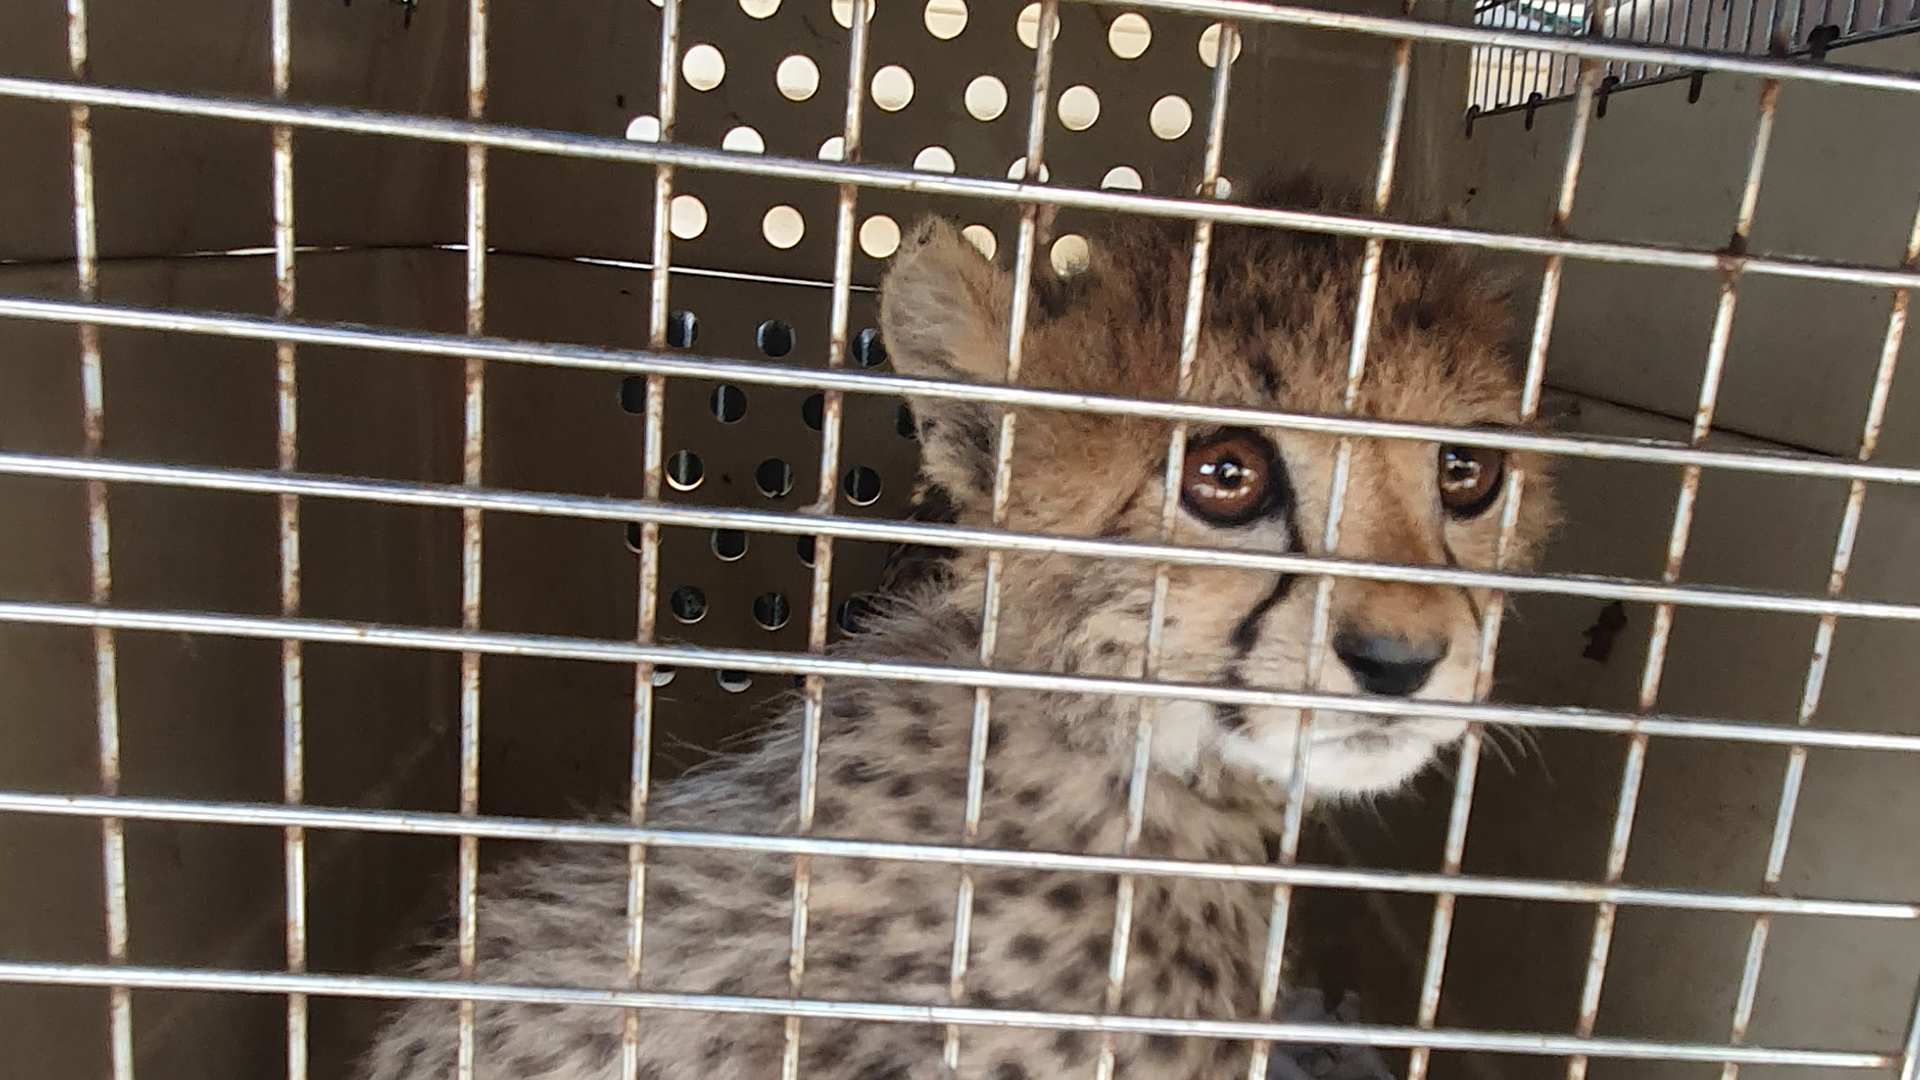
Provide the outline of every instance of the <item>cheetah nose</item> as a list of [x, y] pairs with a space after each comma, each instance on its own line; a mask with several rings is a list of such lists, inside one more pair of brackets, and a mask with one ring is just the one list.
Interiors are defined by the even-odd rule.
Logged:
[[1425, 685], [1435, 668], [1448, 651], [1446, 639], [1413, 640], [1399, 635], [1365, 634], [1343, 631], [1336, 635], [1333, 644], [1336, 654], [1355, 677], [1361, 689], [1369, 693], [1390, 696], [1409, 696]]

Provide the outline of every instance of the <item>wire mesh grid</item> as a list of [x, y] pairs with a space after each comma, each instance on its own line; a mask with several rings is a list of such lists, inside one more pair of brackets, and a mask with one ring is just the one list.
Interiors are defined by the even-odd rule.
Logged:
[[[1621, 3], [1492, 1], [1475, 4], [1474, 24], [1501, 29], [1574, 36], [1592, 33], [1616, 40], [1747, 55], [1807, 55], [1822, 60], [1831, 48], [1920, 29], [1920, 9], [1909, 4], [1809, 2], [1690, 3], [1671, 0], [1627, 0]], [[1570, 98], [1576, 93], [1578, 63], [1565, 57], [1528, 49], [1481, 47], [1476, 49], [1468, 106], [1479, 112], [1493, 112]], [[1608, 60], [1601, 81], [1605, 91], [1671, 78], [1697, 77], [1698, 68], [1658, 63]]]
[[[291, 4], [270, 5], [271, 100], [247, 100], [96, 85], [89, 80], [87, 0], [68, 0], [69, 81], [0, 76], [0, 97], [67, 106], [77, 300], [0, 297], [0, 317], [78, 328], [85, 409], [82, 454], [0, 453], [0, 473], [85, 484], [91, 580], [88, 604], [0, 600], [0, 622], [92, 632], [99, 792], [0, 791], [0, 814], [76, 817], [101, 823], [106, 963], [0, 962], [0, 982], [108, 989], [113, 1077], [134, 1077], [133, 990], [258, 993], [284, 999], [288, 1078], [308, 1076], [308, 1006], [313, 997], [434, 998], [459, 1001], [459, 1077], [475, 1075], [475, 1002], [605, 1005], [627, 1010], [622, 1074], [635, 1075], [642, 1012], [691, 1010], [784, 1017], [788, 1077], [809, 1017], [943, 1025], [949, 1068], [976, 1026], [1027, 1026], [1103, 1035], [1100, 1075], [1114, 1070], [1113, 1035], [1138, 1033], [1260, 1040], [1253, 1076], [1264, 1074], [1270, 1039], [1408, 1048], [1408, 1080], [1424, 1077], [1437, 1050], [1564, 1056], [1573, 1078], [1594, 1058], [1813, 1068], [1891, 1070], [1908, 1080], [1920, 1069], [1920, 1012], [1893, 1046], [1796, 1048], [1746, 1045], [1774, 916], [1916, 922], [1920, 902], [1792, 896], [1781, 883], [1809, 748], [1920, 753], [1920, 734], [1814, 725], [1838, 620], [1920, 622], [1920, 604], [1853, 598], [1844, 589], [1869, 485], [1920, 485], [1920, 467], [1874, 462], [1918, 271], [1920, 217], [1893, 267], [1746, 254], [1782, 84], [1823, 83], [1913, 95], [1920, 77], [1689, 51], [1711, 37], [1539, 40], [1511, 34], [1512, 20], [1468, 27], [1232, 0], [1147, 0], [1139, 9], [1216, 19], [1198, 198], [1045, 185], [1059, 2], [1033, 5], [1032, 78], [1024, 152], [1008, 182], [859, 164], [869, 85], [868, 0], [842, 4], [849, 46], [838, 148], [813, 162], [706, 150], [674, 141], [681, 81], [694, 83], [678, 0], [660, 4], [658, 90], [648, 139], [613, 139], [499, 125], [488, 120], [488, 0], [468, 3], [464, 120], [290, 103]], [[1042, 208], [1094, 209], [1195, 220], [1179, 366], [1181, 399], [1197, 352], [1212, 225], [1231, 222], [1366, 238], [1345, 391], [1350, 411], [1365, 373], [1380, 261], [1387, 241], [1456, 245], [1546, 259], [1526, 355], [1524, 417], [1540, 413], [1548, 347], [1568, 260], [1716, 272], [1721, 279], [1696, 412], [1686, 441], [1499, 432], [1038, 390], [1017, 386], [1031, 277], [1042, 259]], [[1395, 703], [1333, 693], [1164, 682], [1156, 669], [1170, 566], [1209, 565], [1319, 575], [1308, 670], [1326, 662], [1331, 581], [1341, 577], [1489, 588], [1471, 704], [1431, 704], [1430, 713], [1470, 722], [1437, 874], [1300, 863], [1309, 719], [1296, 743], [1288, 815], [1272, 866], [1179, 862], [1136, 856], [1156, 703], [1172, 699], [1393, 715]], [[1184, 546], [1171, 542], [1186, 439], [1191, 424], [1256, 426], [1339, 436], [1341, 477], [1355, 439], [1440, 440], [1681, 468], [1659, 580], [1513, 572], [1504, 567], [1527, 477], [1508, 472], [1499, 561], [1488, 571]], [[1395, 44], [1371, 190], [1376, 212], [1392, 198], [1415, 42], [1466, 46], [1479, 56], [1528, 44], [1578, 99], [1551, 218], [1527, 234], [1404, 224], [1318, 212], [1257, 209], [1222, 199], [1222, 158], [1239, 26], [1261, 23], [1344, 30]], [[1272, 931], [1259, 978], [1262, 1016], [1279, 997], [1295, 888], [1341, 888], [1433, 898], [1415, 1023], [1402, 1027], [1119, 1015], [1134, 881], [1173, 875], [1271, 886]], [[267, 124], [271, 133], [273, 318], [107, 304], [100, 299], [91, 130], [95, 109]], [[295, 300], [294, 132], [335, 131], [442, 143], [465, 149], [464, 334], [376, 329], [303, 319]], [[603, 348], [488, 337], [488, 157], [495, 150], [653, 166], [645, 349]], [[934, 382], [849, 369], [857, 246], [868, 252], [860, 199], [887, 191], [946, 196], [1015, 210], [1015, 281], [1007, 386]], [[1615, 69], [1656, 76], [1676, 65], [1763, 78], [1730, 253], [1567, 237], [1595, 94]], [[693, 337], [670, 302], [685, 175], [827, 184], [836, 192], [825, 370], [686, 355]], [[128, 631], [262, 639], [280, 645], [283, 797], [277, 804], [122, 795], [116, 641]], [[1742, 281], [1767, 276], [1889, 288], [1893, 295], [1856, 456], [1708, 448]], [[441, 652], [458, 657], [458, 802], [453, 814], [307, 803], [303, 656], [314, 643]], [[851, 675], [973, 688], [963, 844], [866, 843], [812, 837], [824, 678]], [[483, 658], [557, 657], [633, 669], [628, 819], [620, 823], [555, 822], [480, 813]], [[787, 675], [801, 680], [803, 755], [797, 832], [786, 836], [686, 833], [647, 825], [656, 692], [678, 670]], [[1144, 699], [1130, 781], [1128, 844], [1113, 857], [997, 849], [977, 841], [995, 690], [1079, 691]], [[119, 460], [106, 454], [101, 331], [114, 328], [273, 343], [277, 391], [275, 468], [204, 467]], [[130, 963], [126, 826], [136, 821], [278, 828], [284, 838], [284, 971]], [[628, 849], [627, 990], [502, 986], [474, 981], [481, 840], [570, 841]], [[309, 973], [306, 862], [310, 831], [457, 837], [459, 983]], [[789, 998], [769, 999], [640, 991], [647, 851], [687, 847], [794, 856]], [[1462, 872], [1486, 723], [1621, 735], [1629, 740], [1601, 881], [1534, 880]], [[932, 1007], [809, 999], [806, 989], [810, 857], [864, 857], [960, 867], [950, 979], [956, 1004]], [[1760, 888], [1739, 893], [1636, 886], [1623, 879], [1649, 743], [1654, 737], [1789, 748]], [[115, 607], [107, 499], [110, 484], [272, 495], [278, 504], [279, 608], [276, 616]], [[446, 484], [302, 473], [298, 428], [301, 349], [342, 347], [462, 363], [461, 482]], [[964, 1007], [973, 868], [1088, 870], [1119, 878], [1105, 1015]], [[1010, 532], [1006, 529], [1017, 407], [1158, 418], [1172, 423], [1158, 543]], [[627, 376], [645, 422], [642, 498], [588, 497], [487, 486], [484, 420], [488, 373], [519, 364]], [[990, 529], [866, 518], [843, 513], [843, 423], [849, 398], [908, 394], [1000, 407]], [[302, 510], [328, 499], [460, 511], [459, 626], [395, 625], [308, 617], [302, 613]], [[480, 612], [484, 528], [495, 514], [637, 523], [637, 633], [632, 641], [485, 630]], [[1453, 917], [1459, 898], [1497, 898], [1595, 907], [1577, 1020], [1569, 1034], [1510, 1033], [1439, 1026]], [[983, 549], [988, 567], [979, 668], [849, 660], [829, 654], [836, 540]], [[1033, 551], [1146, 563], [1158, 570], [1142, 678], [1050, 674], [994, 667], [1001, 558]], [[788, 513], [710, 506], [665, 497], [698, 486], [698, 466], [669, 460], [664, 439], [670, 378], [819, 392], [817, 498]], [[1727, 1042], [1674, 1042], [1595, 1034], [1616, 918], [1623, 907], [1722, 912], [1749, 918], [1750, 930]], [[804, 652], [699, 647], [658, 640], [663, 530], [671, 527], [812, 538]], [[1846, 482], [1848, 494], [1822, 595], [1682, 584], [1696, 500], [1708, 469]], [[1633, 710], [1619, 712], [1487, 703], [1507, 595], [1546, 594], [1653, 604], [1656, 615]], [[1818, 620], [1795, 726], [1661, 713], [1658, 694], [1675, 610], [1795, 613]], [[1336, 547], [1346, 489], [1337, 482], [1322, 547]]]

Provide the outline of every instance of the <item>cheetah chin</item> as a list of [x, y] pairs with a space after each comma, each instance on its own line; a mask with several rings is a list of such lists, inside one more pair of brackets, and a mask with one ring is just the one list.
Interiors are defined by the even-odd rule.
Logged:
[[[1499, 607], [1476, 589], [1197, 563], [1104, 562], [1028, 548], [1001, 553], [995, 665], [1035, 672], [1351, 695], [1370, 704], [1323, 707], [1308, 728], [1293, 708], [1169, 699], [1154, 705], [1144, 790], [1131, 788], [1144, 699], [1056, 689], [994, 691], [977, 789], [969, 781], [977, 715], [971, 688], [847, 677], [822, 681], [813, 802], [802, 804], [803, 712], [798, 702], [755, 745], [657, 787], [646, 820], [668, 830], [824, 838], [1262, 864], [1294, 778], [1294, 742], [1305, 735], [1308, 795], [1333, 800], [1396, 788], [1460, 735], [1461, 724], [1423, 714], [1423, 704], [1472, 699], [1481, 633]], [[805, 969], [790, 968], [796, 866], [792, 856], [671, 846], [646, 850], [639, 922], [629, 902], [629, 849], [601, 843], [553, 848], [490, 873], [480, 895], [474, 980], [517, 988], [473, 1005], [472, 1069], [479, 1080], [765, 1080], [790, 1059], [810, 1080], [1018, 1080], [1091, 1075], [1103, 1042], [1087, 1032], [989, 1024], [959, 1026], [955, 1069], [940, 1025], [809, 1017], [792, 1033], [782, 1017], [749, 1011], [740, 999], [876, 1002], [1229, 1020], [1258, 1018], [1271, 888], [1234, 881], [1145, 875], [1134, 886], [1123, 980], [1110, 983], [1119, 890], [1112, 874], [950, 864], [814, 854], [806, 866]], [[1177, 382], [1193, 226], [1129, 221], [1094, 239], [1084, 273], [1035, 280], [1019, 382], [1065, 391], [1434, 423], [1463, 428], [1524, 426], [1503, 298], [1466, 264], [1435, 248], [1388, 244], [1381, 258], [1364, 377], [1350, 395], [1346, 376], [1364, 241], [1241, 227], [1215, 228], [1190, 378]], [[1288, 428], [1194, 425], [1186, 431], [1170, 538], [1205, 547], [1431, 567], [1529, 567], [1555, 518], [1544, 461], [1529, 454], [1407, 440], [1338, 439]], [[1168, 422], [1149, 418], [1019, 409], [1005, 522], [1015, 532], [1153, 542], [1166, 538]], [[896, 370], [920, 378], [993, 383], [1006, 379], [1014, 281], [942, 222], [926, 222], [900, 248], [882, 288], [879, 329]], [[984, 552], [922, 552], [897, 564], [892, 595], [841, 649], [852, 658], [963, 667], [979, 663], [987, 578]], [[928, 396], [911, 402], [922, 452], [919, 517], [981, 528], [993, 523], [998, 413], [974, 402]], [[455, 1003], [423, 1000], [400, 1007], [368, 1053], [365, 1080], [450, 1080], [462, 1055]], [[1255, 1048], [1236, 1040], [1119, 1034], [1110, 1041], [1115, 1075], [1143, 1080], [1245, 1077]], [[713, 995], [704, 1008], [641, 1010], [539, 999], [538, 986]], [[1361, 203], [1273, 185], [1259, 202], [1357, 213]], [[417, 969], [423, 978], [458, 978], [459, 949], [441, 944]], [[1335, 543], [1325, 543], [1335, 471], [1349, 476]], [[1325, 597], [1324, 659], [1310, 666], [1316, 603]], [[1157, 657], [1144, 651], [1153, 612], [1162, 612]], [[630, 927], [643, 926], [636, 976], [630, 969]], [[956, 926], [969, 926], [963, 966], [954, 964]]]

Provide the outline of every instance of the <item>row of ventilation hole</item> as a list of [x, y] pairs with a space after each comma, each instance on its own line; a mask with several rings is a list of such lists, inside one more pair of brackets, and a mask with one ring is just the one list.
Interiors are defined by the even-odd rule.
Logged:
[[[898, 222], [891, 216], [876, 213], [863, 220], [857, 231], [857, 241], [864, 254], [881, 261], [897, 253], [903, 233]], [[799, 209], [784, 204], [771, 207], [763, 216], [761, 229], [764, 240], [777, 249], [786, 250], [797, 246], [805, 234], [805, 218]], [[669, 229], [679, 240], [693, 240], [704, 234], [710, 217], [704, 202], [693, 194], [676, 194], [670, 204]], [[1079, 234], [1065, 234], [1053, 240], [1048, 250], [1050, 264], [1062, 277], [1078, 273], [1088, 265], [1090, 250], [1087, 240]], [[988, 259], [994, 258], [999, 242], [991, 227], [976, 223], [964, 226], [960, 233]], [[1108, 176], [1124, 172], [1133, 190], [1137, 190], [1140, 182], [1137, 172], [1123, 165]], [[1219, 182], [1224, 193], [1228, 183], [1223, 179]], [[1103, 183], [1107, 188], [1126, 185]], [[1024, 169], [1024, 159], [1016, 165]]]
[[[1152, 26], [1142, 14], [1128, 12], [1117, 16], [1109, 24], [1106, 37], [1109, 49], [1118, 58], [1132, 60], [1144, 55], [1153, 42]], [[934, 38], [945, 41], [957, 38], [968, 28], [971, 10], [965, 0], [926, 0], [923, 10], [923, 25]], [[1015, 32], [1022, 44], [1029, 49], [1036, 48], [1041, 4], [1033, 2], [1024, 6], [1016, 16]], [[1217, 61], [1222, 25], [1216, 22], [1204, 30], [1197, 43], [1199, 59], [1211, 69]], [[776, 14], [782, 0], [739, 0], [739, 7], [751, 18], [762, 20]], [[853, 0], [832, 0], [831, 9], [835, 20], [843, 29], [851, 29]], [[712, 77], [711, 85], [696, 88], [709, 90], [724, 78], [724, 61], [722, 57], [716, 68], [703, 61], [701, 77]], [[1230, 61], [1240, 58], [1240, 43], [1236, 41]], [[877, 6], [870, 2], [866, 18], [871, 21]], [[1059, 28], [1057, 22], [1052, 37], [1058, 40]], [[661, 6], [660, 0], [653, 0], [655, 6]]]

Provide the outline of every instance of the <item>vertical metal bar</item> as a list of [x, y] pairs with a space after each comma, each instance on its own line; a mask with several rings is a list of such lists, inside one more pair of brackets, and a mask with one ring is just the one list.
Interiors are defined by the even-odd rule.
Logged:
[[[1551, 337], [1564, 268], [1563, 257], [1549, 257], [1542, 280], [1525, 371], [1520, 416], [1523, 425], [1537, 417], [1544, 381], [1547, 348]], [[1442, 872], [1450, 876], [1460, 874], [1484, 737], [1484, 724], [1471, 722], [1463, 739], [1443, 855]], [[1572, 210], [1588, 134], [1598, 68], [1593, 60], [1583, 60], [1561, 184], [1550, 228], [1555, 235], [1563, 235]], [[1417, 1026], [1430, 1031], [1436, 1024], [1457, 899], [1454, 894], [1442, 893], [1436, 897], [1416, 1019]], [[1474, 688], [1475, 700], [1484, 700], [1490, 692], [1507, 594], [1497, 590], [1488, 599], [1482, 618]], [[1516, 467], [1508, 469], [1494, 568], [1504, 570], [1510, 556], [1526, 481], [1525, 470]], [[1415, 1047], [1410, 1054], [1407, 1080], [1424, 1080], [1430, 1064], [1430, 1047]]]
[[1920, 993], [1916, 993], [1916, 1001], [1913, 1015], [1902, 1050], [1901, 1067], [1897, 1080], [1920, 1080]]
[[[834, 264], [830, 309], [828, 368], [844, 367], [850, 315], [851, 267], [857, 220], [857, 187], [840, 185], [836, 211]], [[860, 161], [871, 0], [852, 0], [843, 124], [843, 162]], [[810, 674], [803, 682], [802, 750], [797, 829], [803, 836], [811, 831], [815, 817], [820, 736], [824, 701], [824, 679]], [[823, 393], [818, 495], [809, 512], [830, 516], [836, 507], [844, 405], [841, 391], [829, 390]], [[826, 651], [835, 545], [832, 536], [815, 536], [808, 623], [808, 651], [817, 654]], [[810, 915], [810, 856], [796, 856], [789, 947], [789, 983], [792, 996], [801, 996], [805, 970], [805, 951]], [[798, 1080], [801, 1019], [792, 1015], [785, 1019], [782, 1080]]]
[[[669, 308], [673, 167], [663, 164], [655, 169], [648, 319], [650, 348], [661, 351], [667, 347]], [[650, 795], [650, 757], [655, 704], [654, 687], [656, 665], [648, 661], [635, 664], [629, 819], [632, 824], [644, 824]], [[660, 12], [657, 105], [660, 143], [671, 143], [675, 139], [681, 0], [663, 0]], [[657, 522], [644, 522], [640, 531], [636, 626], [636, 641], [651, 644], [655, 636], [659, 579], [660, 528]], [[649, 374], [646, 379], [643, 440], [643, 495], [651, 501], [661, 498], [665, 383], [662, 375]], [[629, 848], [626, 972], [629, 987], [639, 986], [643, 952], [646, 848], [636, 843]], [[638, 1080], [640, 1011], [628, 1008], [623, 1017], [621, 1080]]]
[[[98, 245], [90, 112], [86, 105], [72, 105], [69, 110], [76, 279], [79, 298], [90, 303], [98, 299]], [[121, 779], [120, 717], [118, 712], [116, 639], [111, 629], [97, 628], [93, 631], [98, 765], [102, 794], [118, 795]], [[127, 963], [129, 930], [124, 823], [118, 818], [101, 819], [106, 943], [109, 964]], [[82, 324], [77, 327], [82, 375], [84, 446], [88, 457], [103, 455], [105, 434], [103, 362], [97, 325]], [[90, 601], [102, 607], [110, 602], [112, 584], [107, 490], [103, 481], [87, 483]], [[132, 1080], [133, 1060], [130, 989], [120, 986], [109, 988], [110, 1069], [113, 1080]], [[75, 81], [90, 81], [87, 0], [67, 0], [69, 69]]]
[[[1368, 239], [1360, 269], [1342, 411], [1350, 414], [1355, 408], [1366, 367], [1384, 247], [1381, 239]], [[1390, 204], [1408, 90], [1411, 44], [1407, 39], [1398, 40], [1371, 201], [1374, 214], [1382, 214]], [[1291, 866], [1297, 859], [1306, 797], [1313, 712], [1304, 708], [1299, 714], [1292, 755], [1292, 770], [1276, 862]], [[1261, 971], [1259, 1016], [1271, 1016], [1277, 1003], [1291, 912], [1292, 887], [1281, 883], [1273, 888], [1268, 941]], [[1319, 687], [1326, 658], [1334, 577], [1321, 576], [1317, 582], [1303, 687]], [[1337, 550], [1353, 450], [1352, 437], [1339, 438], [1320, 549], [1329, 555]], [[1247, 1080], [1264, 1080], [1270, 1043], [1257, 1041]]]
[[[484, 332], [485, 306], [487, 156], [483, 145], [467, 146], [466, 169], [465, 271], [466, 333], [477, 336]], [[479, 813], [481, 654], [469, 651], [460, 655], [460, 813], [471, 817]], [[477, 917], [478, 837], [463, 834], [459, 839], [458, 949], [462, 979], [473, 980], [477, 956]], [[484, 421], [484, 362], [470, 357], [464, 361], [463, 484], [474, 488], [482, 484]], [[462, 629], [480, 630], [483, 554], [483, 521], [480, 509], [468, 507], [462, 509]], [[467, 111], [470, 120], [484, 119], [487, 91], [487, 0], [468, 0]], [[474, 1002], [459, 1002], [457, 1080], [473, 1080], [475, 1065]]]
[[[1724, 369], [1737, 297], [1737, 271], [1724, 273], [1690, 440], [1691, 446], [1702, 446], [1710, 434]], [[1604, 882], [1616, 885], [1623, 877], [1643, 775], [1649, 737], [1642, 731], [1630, 736], [1606, 863]], [[1766, 79], [1761, 88], [1760, 111], [1734, 232], [1735, 248], [1743, 248], [1750, 231], [1771, 138], [1778, 95], [1778, 82]], [[1594, 1030], [1617, 913], [1615, 903], [1598, 904], [1575, 1032], [1589, 1038]], [[1662, 583], [1677, 583], [1688, 544], [1701, 475], [1699, 465], [1686, 465], [1674, 511]], [[1673, 621], [1673, 604], [1656, 606], [1636, 707], [1638, 715], [1649, 715], [1655, 708]], [[1568, 1080], [1584, 1080], [1589, 1059], [1577, 1054], [1569, 1059]]]
[[[1059, 30], [1058, 0], [1040, 0], [1022, 184], [1040, 184], [1044, 165], [1045, 131], [1048, 123], [1055, 39]], [[1023, 203], [1017, 233], [1008, 329], [1006, 383], [1017, 384], [1024, 355], [1039, 237], [1038, 206]], [[989, 689], [976, 686], [971, 724], [962, 842], [970, 845], [978, 839], [992, 703]], [[1000, 410], [995, 467], [990, 504], [990, 518], [993, 528], [1007, 527], [1017, 414], [1010, 408]], [[950, 995], [957, 1004], [963, 1000], [974, 902], [973, 874], [963, 867], [956, 896], [955, 935], [950, 961]], [[996, 651], [1005, 552], [989, 551], [984, 579], [979, 659], [982, 667], [992, 667]], [[958, 1069], [959, 1027], [948, 1025], [943, 1044], [943, 1065], [949, 1070]]]
[[[286, 320], [295, 314], [293, 134], [290, 127], [276, 124], [272, 130], [272, 214], [277, 316]], [[287, 639], [281, 642], [283, 757], [283, 801], [297, 805], [304, 800], [304, 657], [302, 641]], [[306, 835], [303, 827], [288, 827], [283, 836], [285, 876], [284, 942], [287, 970], [299, 974], [307, 969]], [[276, 342], [277, 469], [292, 472], [298, 465], [298, 411], [296, 349], [292, 342]], [[280, 495], [277, 502], [280, 575], [279, 586], [281, 615], [291, 618], [299, 613], [301, 585], [299, 502], [294, 495]], [[277, 102], [288, 99], [291, 71], [291, 0], [270, 0], [270, 51], [272, 95]], [[307, 1080], [309, 1061], [309, 1003], [306, 995], [295, 993], [287, 998], [287, 1080]]]
[[[1877, 449], [1908, 321], [1912, 290], [1900, 289], [1895, 292], [1857, 453], [1857, 461], [1870, 461]], [[1807, 761], [1807, 747], [1795, 746], [1790, 749], [1760, 891], [1769, 895], [1777, 892], [1783, 873]], [[1767, 914], [1754, 917], [1731, 1027], [1731, 1043], [1744, 1045], [1750, 1027], [1772, 920]], [[1830, 566], [1827, 596], [1839, 597], [1845, 587], [1866, 495], [1866, 484], [1857, 479], [1851, 483]], [[1837, 619], [1827, 614], [1818, 623], [1796, 722], [1799, 727], [1810, 727], [1820, 705]], [[1910, 267], [1920, 261], [1920, 214], [1916, 212], [1901, 265]], [[1740, 1066], [1729, 1061], [1723, 1065], [1722, 1080], [1736, 1080]]]

